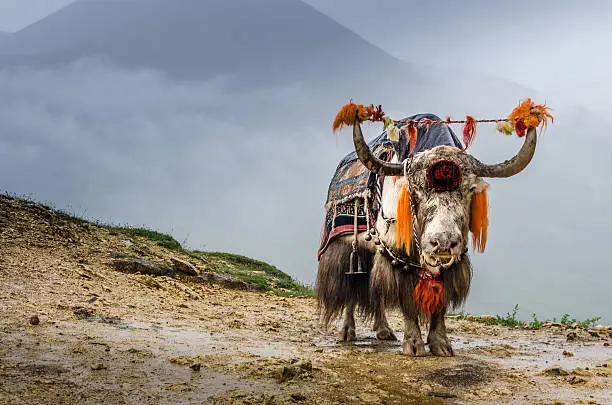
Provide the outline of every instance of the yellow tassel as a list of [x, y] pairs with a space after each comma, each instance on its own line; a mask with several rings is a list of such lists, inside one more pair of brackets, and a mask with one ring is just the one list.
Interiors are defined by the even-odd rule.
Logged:
[[497, 131], [500, 132], [505, 135], [511, 135], [514, 131], [514, 125], [512, 122], [508, 121], [497, 121], [496, 126], [495, 126]]
[[485, 188], [484, 190], [473, 195], [471, 202], [471, 211], [470, 230], [472, 234], [473, 247], [475, 251], [484, 252], [486, 246], [488, 227], [488, 200], [487, 191]]
[[412, 217], [410, 201], [410, 195], [405, 187], [401, 186], [396, 215], [396, 248], [402, 248], [403, 246], [408, 256], [410, 253], [412, 230]]

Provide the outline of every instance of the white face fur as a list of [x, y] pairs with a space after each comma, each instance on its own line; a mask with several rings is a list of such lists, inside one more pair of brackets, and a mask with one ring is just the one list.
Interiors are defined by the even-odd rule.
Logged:
[[[449, 147], [438, 147], [416, 155], [409, 171], [411, 194], [416, 213], [417, 223], [417, 232], [420, 236], [419, 240], [421, 247], [421, 264], [426, 266], [433, 275], [439, 274], [440, 269], [452, 265], [454, 260], [459, 260], [467, 246], [470, 215], [470, 205], [473, 194], [479, 192], [488, 187], [487, 183], [468, 171], [462, 170], [461, 182], [456, 190], [440, 192], [433, 190], [426, 179], [426, 169], [433, 162], [443, 159], [455, 161], [460, 167], [463, 155], [458, 149]], [[393, 177], [386, 177], [384, 181], [381, 196], [382, 211], [379, 215], [379, 223], [378, 229], [385, 242], [394, 245], [395, 241], [395, 227], [394, 223], [385, 234], [386, 226], [381, 226], [384, 222], [380, 219], [382, 212], [388, 218], [395, 218], [401, 182], [394, 182]], [[395, 156], [391, 162], [398, 163]]]

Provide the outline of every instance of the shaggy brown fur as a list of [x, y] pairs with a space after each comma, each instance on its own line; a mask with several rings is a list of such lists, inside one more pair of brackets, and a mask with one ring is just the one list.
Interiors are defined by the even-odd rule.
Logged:
[[[342, 237], [332, 241], [320, 258], [317, 277], [315, 285], [315, 289], [319, 311], [321, 312], [324, 324], [328, 325], [331, 321], [340, 316], [345, 308], [352, 308], [355, 304], [360, 314], [371, 313], [371, 305], [369, 297], [369, 279], [368, 274], [354, 275], [345, 274], [349, 269], [349, 261], [352, 247], [349, 241]], [[360, 249], [359, 254], [364, 271], [369, 271], [372, 266], [373, 255], [365, 249]]]

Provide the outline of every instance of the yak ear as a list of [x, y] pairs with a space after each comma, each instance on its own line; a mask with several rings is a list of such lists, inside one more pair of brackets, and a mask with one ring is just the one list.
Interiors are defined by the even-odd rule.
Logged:
[[487, 192], [489, 184], [479, 178], [474, 189], [473, 189], [474, 193], [472, 195], [470, 207], [470, 230], [472, 234], [473, 249], [482, 253], [485, 249], [487, 240], [488, 228], [489, 221], [488, 216], [488, 199]]
[[471, 191], [475, 194], [482, 192], [488, 189], [490, 185], [489, 184], [489, 183], [484, 180], [478, 177], [475, 184], [471, 186], [470, 191]]

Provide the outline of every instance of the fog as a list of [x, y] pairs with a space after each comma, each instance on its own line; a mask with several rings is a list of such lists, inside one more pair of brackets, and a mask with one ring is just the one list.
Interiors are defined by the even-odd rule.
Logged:
[[[0, 190], [46, 202], [86, 218], [109, 223], [148, 227], [171, 234], [189, 248], [235, 252], [268, 261], [305, 283], [312, 283], [316, 276], [316, 257], [328, 183], [339, 159], [352, 150], [349, 130], [334, 136], [329, 126], [337, 109], [352, 96], [357, 102], [381, 104], [394, 119], [426, 111], [458, 118], [468, 114], [481, 118], [504, 117], [525, 96], [550, 103], [556, 120], [540, 138], [535, 157], [528, 169], [513, 178], [491, 180], [491, 222], [486, 253], [473, 255], [475, 278], [466, 310], [479, 313], [505, 313], [518, 303], [525, 320], [535, 311], [541, 318], [570, 313], [577, 317], [603, 316], [603, 321], [611, 322], [612, 300], [607, 292], [612, 278], [607, 268], [607, 237], [612, 221], [608, 213], [612, 192], [606, 169], [612, 140], [607, 136], [606, 86], [598, 86], [600, 104], [589, 106], [590, 90], [580, 89], [571, 97], [473, 73], [455, 72], [448, 66], [428, 67], [415, 61], [372, 82], [357, 82], [346, 76], [324, 76], [329, 88], [311, 85], [320, 72], [307, 70], [299, 79], [238, 90], [233, 76], [220, 73], [211, 78], [181, 80], [156, 67], [129, 67], [93, 57], [53, 66], [5, 67], [0, 72]], [[519, 149], [523, 140], [498, 134], [491, 126], [481, 124], [471, 153], [487, 163], [508, 159]], [[378, 134], [381, 125], [373, 124], [363, 127], [368, 138]], [[259, 68], [265, 61], [248, 61]]]

